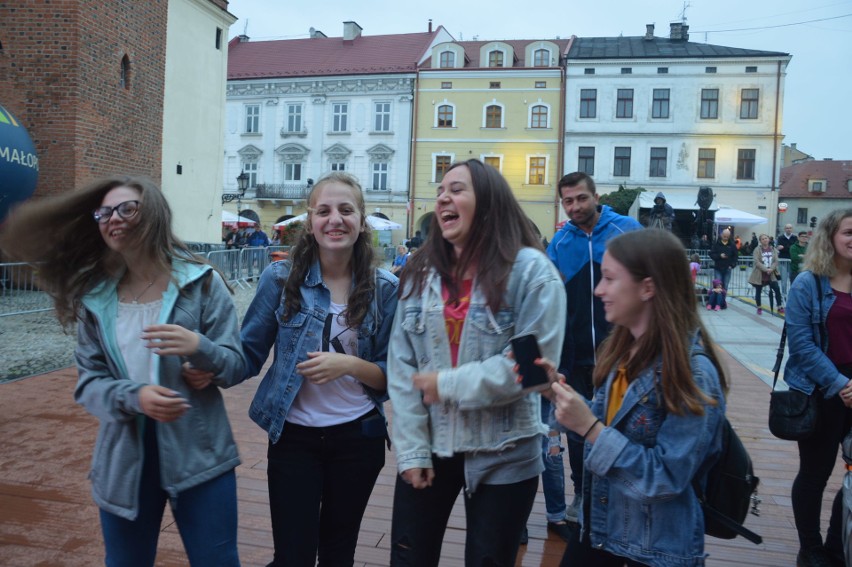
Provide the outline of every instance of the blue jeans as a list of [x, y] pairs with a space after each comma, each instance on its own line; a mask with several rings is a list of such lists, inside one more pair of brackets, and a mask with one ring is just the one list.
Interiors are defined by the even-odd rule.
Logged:
[[[213, 479], [179, 493], [177, 499], [171, 502], [172, 511], [191, 566], [212, 566], [240, 566], [237, 549], [237, 505], [235, 472], [232, 470]], [[136, 519], [131, 521], [102, 510], [100, 516], [106, 551], [105, 564], [109, 567], [149, 567], [154, 565], [163, 514], [168, 495], [159, 485], [159, 460], [156, 433], [156, 422], [146, 417], [144, 437], [144, 461], [139, 494], [139, 513]]]
[[[567, 508], [565, 496], [565, 480], [563, 458], [564, 449], [561, 445], [561, 434], [557, 431], [553, 437], [554, 430], [542, 439], [542, 456], [545, 469], [542, 473], [542, 486], [544, 495], [546, 511], [546, 518], [548, 522], [559, 522], [565, 519]], [[549, 426], [549, 418], [552, 406], [548, 399], [542, 396], [541, 405], [542, 421]], [[551, 454], [551, 448], [558, 449], [557, 454]]]
[[279, 442], [268, 446], [268, 484], [274, 548], [274, 558], [269, 567], [352, 566], [362, 518], [377, 478], [384, 464], [386, 431], [383, 416], [374, 410], [351, 422], [325, 427], [307, 427], [286, 421]]
[[[397, 476], [394, 496], [391, 539], [391, 567], [438, 567], [444, 535], [453, 506], [464, 485], [464, 453], [448, 458], [432, 457], [435, 475], [432, 486], [417, 490]], [[479, 484], [474, 494], [464, 497], [466, 517], [465, 565], [475, 566], [514, 567], [522, 532], [532, 507], [538, 483], [538, 476], [512, 484], [500, 485]]]
[[732, 268], [720, 269], [722, 270], [714, 268], [714, 279], [718, 279], [722, 281], [723, 288], [726, 290], [729, 290], [729, 285], [732, 273]]

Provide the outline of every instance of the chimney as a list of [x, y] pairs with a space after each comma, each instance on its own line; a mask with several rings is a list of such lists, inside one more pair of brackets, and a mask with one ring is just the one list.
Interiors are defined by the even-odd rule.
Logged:
[[361, 36], [362, 29], [356, 22], [352, 21], [345, 21], [344, 24], [343, 41], [351, 41]]
[[433, 29], [432, 24], [432, 19], [429, 19], [428, 22], [428, 32], [431, 33], [432, 33]]
[[653, 24], [646, 24], [646, 33], [644, 37], [645, 40], [650, 40], [654, 39], [654, 31], [655, 25]]
[[317, 30], [313, 27], [309, 27], [309, 37], [313, 39], [314, 38], [327, 38], [327, 37], [324, 33], [319, 30]]
[[689, 25], [679, 22], [672, 22], [670, 25], [670, 39], [673, 41], [688, 41], [689, 37], [688, 32]]
[[249, 36], [245, 35], [246, 34], [242, 34], [238, 36], [238, 39], [240, 43], [245, 42], [249, 42], [250, 39]]
[[797, 143], [793, 142], [795, 143], [791, 143], [790, 146], [792, 150], [796, 150], [797, 148]]

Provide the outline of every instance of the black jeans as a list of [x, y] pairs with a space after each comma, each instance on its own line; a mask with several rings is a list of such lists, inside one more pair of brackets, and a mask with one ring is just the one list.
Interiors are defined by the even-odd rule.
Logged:
[[755, 301], [758, 308], [761, 308], [762, 292], [764, 286], [768, 285], [770, 289], [769, 293], [770, 307], [771, 309], [773, 305], [773, 292], [775, 295], [775, 300], [778, 307], [783, 307], [781, 292], [777, 281], [770, 281], [766, 284], [762, 285], [755, 285]]
[[559, 567], [625, 567], [642, 567], [647, 565], [637, 561], [618, 556], [605, 551], [592, 548], [588, 536], [584, 540], [580, 540], [580, 529], [576, 529], [574, 535], [568, 543]]
[[377, 419], [383, 421], [383, 417], [375, 410], [354, 421], [329, 427], [307, 427], [286, 422], [279, 442], [268, 446], [268, 483], [274, 547], [274, 561], [267, 567], [312, 567], [316, 564], [335, 567], [352, 565], [362, 518], [376, 480], [385, 460], [384, 427], [371, 427]]
[[[391, 540], [391, 566], [396, 567], [434, 567], [439, 565], [442, 542], [450, 514], [459, 493], [464, 486], [464, 454], [444, 459], [433, 456], [435, 477], [431, 487], [417, 490], [397, 476], [393, 509]], [[538, 475], [529, 479], [508, 485], [479, 485], [473, 495], [464, 498], [466, 515], [465, 565], [472, 567], [514, 567], [522, 532], [532, 507], [538, 485]]]
[[[569, 432], [567, 435], [567, 442], [569, 462], [571, 470], [571, 478], [574, 488], [574, 495], [582, 493], [583, 475], [584, 440], [577, 435]], [[570, 374], [566, 379], [567, 384], [587, 399], [591, 399], [593, 392], [593, 379], [594, 366], [574, 366]]]
[[[820, 529], [820, 521], [823, 492], [837, 462], [838, 450], [842, 441], [852, 426], [852, 411], [843, 404], [838, 395], [825, 399], [819, 391], [814, 391], [819, 401], [820, 419], [816, 433], [806, 440], [798, 442], [800, 461], [800, 468], [792, 488], [792, 506], [801, 549], [823, 545]], [[825, 545], [830, 551], [842, 553], [842, 488], [840, 488], [834, 500]]]

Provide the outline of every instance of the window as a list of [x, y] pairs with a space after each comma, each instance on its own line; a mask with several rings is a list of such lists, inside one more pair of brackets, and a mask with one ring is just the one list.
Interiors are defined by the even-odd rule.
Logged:
[[632, 74], [632, 68], [627, 67], [625, 68], [621, 68], [621, 74]]
[[650, 150], [650, 160], [649, 177], [666, 177], [667, 161], [667, 148], [653, 147]]
[[489, 88], [492, 89], [500, 89], [501, 87], [501, 83], [498, 81], [491, 81], [489, 84]]
[[712, 74], [717, 72], [717, 68], [714, 66], [709, 66], [705, 68], [705, 73]]
[[543, 105], [536, 105], [532, 107], [530, 125], [531, 128], [548, 128], [548, 108]]
[[215, 48], [218, 50], [222, 49], [221, 48], [222, 38], [223, 32], [222, 28], [216, 28], [215, 37]]
[[529, 157], [529, 173], [528, 184], [533, 185], [542, 185], [545, 183], [546, 165], [546, 157]]
[[260, 105], [245, 105], [245, 133], [259, 133], [259, 125]]
[[388, 191], [388, 162], [376, 162], [372, 164], [372, 190], [377, 191]]
[[825, 180], [816, 180], [810, 179], [812, 180], [808, 180], [808, 190], [811, 192], [825, 192], [826, 184]]
[[669, 68], [667, 67], [658, 67], [657, 69], [657, 73], [660, 74], [668, 74]]
[[453, 127], [454, 117], [454, 108], [450, 105], [439, 105], [437, 113], [437, 127]]
[[580, 118], [596, 118], [596, 89], [581, 89], [580, 94]]
[[374, 127], [376, 132], [390, 132], [390, 120], [391, 106], [390, 102], [378, 102], [374, 104], [375, 116]]
[[435, 157], [435, 161], [434, 182], [439, 183], [443, 180], [444, 176], [450, 167], [452, 157], [448, 155], [439, 155]]
[[546, 88], [546, 81], [535, 81], [535, 88]]
[[348, 103], [334, 103], [332, 106], [333, 121], [332, 128], [333, 132], [348, 132]]
[[302, 117], [303, 109], [302, 104], [287, 104], [287, 132], [302, 132]]
[[497, 105], [490, 105], [486, 107], [486, 113], [485, 128], [502, 128], [502, 108]]
[[756, 150], [752, 149], [738, 149], [737, 174], [737, 179], [749, 179], [753, 180], [755, 177], [755, 166]]
[[285, 181], [297, 181], [301, 180], [302, 168], [302, 163], [284, 163], [284, 177]]
[[715, 165], [716, 149], [699, 149], [698, 158], [698, 167], [697, 178], [715, 178]]
[[615, 147], [614, 158], [613, 176], [630, 176], [631, 147]]
[[451, 89], [452, 87], [452, 82], [451, 82], [446, 81], [441, 83], [441, 88], [444, 89]]
[[504, 52], [495, 50], [489, 52], [488, 57], [488, 67], [503, 67], [504, 63]]
[[633, 114], [633, 89], [617, 89], [617, 97], [616, 118], [632, 118]]
[[717, 119], [718, 115], [719, 89], [702, 89], [701, 94], [701, 100], [700, 117], [703, 119]]
[[533, 65], [537, 67], [546, 67], [550, 65], [550, 51], [546, 49], [539, 49], [534, 51], [533, 58]]
[[808, 224], [808, 208], [797, 208], [797, 224]]
[[669, 118], [670, 94], [670, 89], [653, 89], [652, 118], [657, 118], [662, 119]]
[[740, 119], [757, 119], [758, 117], [759, 89], [750, 89], [742, 89], [741, 98]]
[[499, 171], [501, 170], [501, 157], [497, 156], [483, 156], [483, 162], [487, 165], [493, 167]]
[[122, 58], [120, 64], [120, 86], [126, 90], [130, 89], [130, 64], [129, 57], [125, 54]]
[[584, 68], [584, 74], [587, 75], [594, 75], [595, 73], [595, 68]]
[[757, 73], [757, 66], [746, 66], [745, 68], [745, 72], [748, 73]]
[[594, 175], [595, 153], [595, 147], [578, 147], [578, 170], [589, 175]]
[[251, 161], [249, 162], [243, 162], [242, 171], [248, 175], [249, 179], [248, 187], [253, 188], [257, 186], [258, 161]]
[[451, 51], [445, 51], [440, 53], [439, 60], [439, 68], [451, 68], [455, 66], [455, 54]]
[[331, 162], [330, 167], [331, 171], [345, 171], [345, 162]]

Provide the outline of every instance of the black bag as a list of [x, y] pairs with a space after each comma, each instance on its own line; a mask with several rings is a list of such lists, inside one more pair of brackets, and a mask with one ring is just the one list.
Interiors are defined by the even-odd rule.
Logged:
[[696, 479], [693, 480], [693, 487], [701, 505], [704, 516], [705, 526], [704, 533], [721, 539], [733, 539], [739, 535], [756, 544], [762, 544], [762, 537], [744, 527], [743, 523], [749, 512], [759, 516], [759, 505], [761, 501], [757, 493], [759, 478], [754, 475], [752, 462], [747, 451], [725, 416], [721, 430], [722, 442], [722, 450], [717, 461], [708, 472], [706, 488], [703, 493]]
[[[787, 327], [785, 322], [782, 332], [774, 368], [773, 390], [770, 395], [769, 420], [769, 428], [771, 433], [780, 439], [796, 441], [808, 439], [816, 432], [819, 417], [818, 404], [815, 395], [809, 395], [796, 390], [776, 391], [775, 389], [783, 358], [787, 334]], [[826, 330], [820, 313], [820, 346], [825, 345]], [[812, 273], [816, 283], [818, 301], [821, 301], [822, 291], [820, 278]]]

